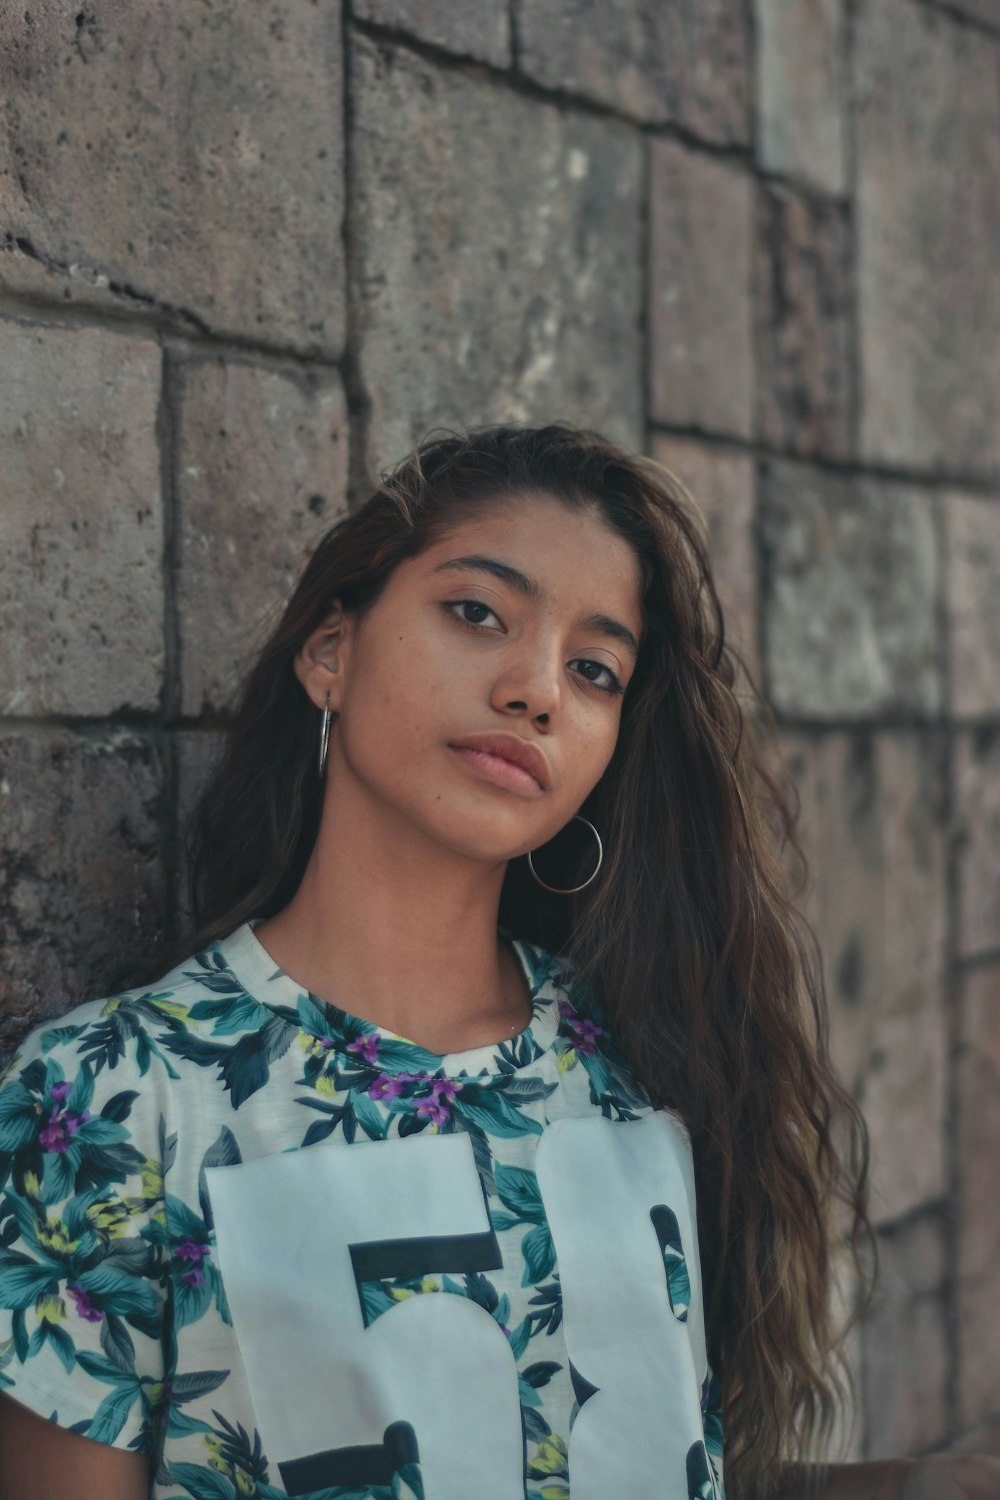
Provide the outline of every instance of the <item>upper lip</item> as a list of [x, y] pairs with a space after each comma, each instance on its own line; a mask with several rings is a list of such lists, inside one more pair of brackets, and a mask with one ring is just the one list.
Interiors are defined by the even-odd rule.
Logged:
[[523, 768], [536, 779], [542, 788], [548, 788], [548, 767], [544, 755], [536, 746], [516, 735], [504, 733], [479, 733], [461, 736], [448, 743], [457, 748], [470, 748], [483, 751], [507, 760]]

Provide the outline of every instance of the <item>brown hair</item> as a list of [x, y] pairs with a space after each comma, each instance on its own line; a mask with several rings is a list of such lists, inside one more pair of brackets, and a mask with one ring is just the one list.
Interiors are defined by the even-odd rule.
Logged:
[[[728, 644], [705, 541], [684, 487], [662, 466], [583, 429], [560, 423], [539, 428], [492, 426], [427, 438], [380, 478], [372, 497], [325, 534], [239, 691], [221, 753], [188, 829], [195, 929], [145, 965], [146, 983], [250, 919], [278, 914], [299, 886], [317, 836], [323, 792], [317, 769], [317, 714], [291, 668], [294, 656], [339, 597], [348, 612], [371, 607], [397, 565], [494, 500], [543, 491], [571, 507], [590, 507], [631, 545], [640, 563], [645, 633], [636, 670], [625, 694], [615, 755], [580, 811], [602, 831], [606, 852], [602, 875], [576, 896], [552, 896], [533, 881], [522, 858], [508, 863], [498, 916], [508, 930], [572, 960], [579, 981], [600, 995], [616, 1037], [653, 1100], [679, 1112], [693, 1139], [709, 1359], [722, 1389], [726, 1484], [731, 1496], [774, 1494], [780, 1462], [805, 1456], [822, 1466], [838, 1415], [854, 1388], [830, 1292], [840, 1251], [869, 1298], [875, 1242], [866, 1211], [868, 1143], [864, 1120], [831, 1068], [821, 960], [812, 929], [791, 903], [783, 849], [805, 862], [795, 831], [798, 798], [765, 765], [759, 736], [733, 692], [740, 657]], [[583, 851], [579, 873], [565, 866], [561, 885], [585, 881], [593, 854]]]

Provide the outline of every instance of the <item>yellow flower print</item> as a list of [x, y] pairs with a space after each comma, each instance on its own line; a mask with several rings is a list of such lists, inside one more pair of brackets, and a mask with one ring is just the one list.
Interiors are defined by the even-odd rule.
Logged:
[[557, 1059], [557, 1066], [560, 1072], [564, 1073], [570, 1070], [578, 1064], [578, 1054], [574, 1048], [570, 1048], [565, 1051], [558, 1054]]
[[298, 1040], [307, 1056], [321, 1056], [325, 1054], [325, 1050], [320, 1040], [307, 1031], [300, 1029], [298, 1033]]
[[203, 1443], [214, 1453], [220, 1453], [222, 1448], [222, 1443], [220, 1438], [214, 1433], [208, 1433], [203, 1435]]
[[256, 1491], [256, 1482], [246, 1471], [237, 1466], [234, 1470], [232, 1476], [235, 1481], [237, 1490], [240, 1494], [247, 1495], [254, 1495]]
[[39, 1296], [36, 1301], [35, 1310], [39, 1323], [56, 1324], [64, 1320], [66, 1316], [66, 1309], [64, 1300], [60, 1297], [55, 1295]]
[[26, 1195], [34, 1199], [38, 1199], [41, 1189], [40, 1179], [31, 1171], [29, 1170], [24, 1172], [24, 1182]]
[[120, 1200], [106, 1200], [94, 1203], [86, 1210], [86, 1216], [95, 1229], [102, 1231], [110, 1238], [117, 1238], [125, 1235], [133, 1212], [128, 1205]]
[[231, 1478], [230, 1466], [220, 1454], [213, 1453], [208, 1461], [209, 1467], [221, 1474]]
[[565, 1443], [556, 1433], [551, 1433], [539, 1442], [532, 1464], [535, 1469], [548, 1474], [566, 1470], [567, 1464], [567, 1448]]
[[319, 1075], [315, 1081], [316, 1092], [329, 1097], [334, 1097], [337, 1091], [334, 1080], [328, 1075], [324, 1073]]
[[147, 1201], [156, 1201], [163, 1196], [163, 1178], [162, 1163], [154, 1158], [148, 1158], [144, 1161], [141, 1173], [141, 1178], [143, 1194]]
[[47, 1222], [37, 1230], [38, 1241], [45, 1249], [50, 1250], [58, 1254], [71, 1254], [79, 1247], [80, 1239], [70, 1240], [66, 1226], [61, 1220]]
[[108, 998], [101, 1008], [100, 1013], [102, 1017], [109, 1015], [116, 1011], [122, 1004], [125, 998], [123, 995], [117, 995]]

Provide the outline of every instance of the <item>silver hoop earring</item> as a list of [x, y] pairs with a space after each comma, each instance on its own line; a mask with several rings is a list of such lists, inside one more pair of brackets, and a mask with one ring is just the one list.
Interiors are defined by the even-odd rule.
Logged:
[[322, 713], [319, 755], [319, 777], [323, 777], [328, 748], [331, 713], [329, 705], [329, 692], [326, 696], [326, 705]]
[[596, 827], [586, 819], [577, 814], [574, 818], [585, 823], [594, 835], [598, 848], [598, 856], [597, 863], [593, 872], [582, 884], [572, 888], [557, 888], [548, 884], [538, 876], [532, 861], [532, 851], [528, 851], [527, 856], [528, 867], [536, 882], [548, 890], [558, 894], [570, 894], [582, 890], [593, 881], [601, 867], [603, 860], [603, 845]]

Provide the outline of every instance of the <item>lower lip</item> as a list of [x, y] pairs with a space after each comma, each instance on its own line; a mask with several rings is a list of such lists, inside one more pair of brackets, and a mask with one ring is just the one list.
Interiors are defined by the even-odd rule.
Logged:
[[522, 767], [500, 756], [484, 751], [467, 747], [449, 746], [452, 750], [483, 776], [497, 784], [512, 790], [535, 793], [542, 791], [539, 781]]

